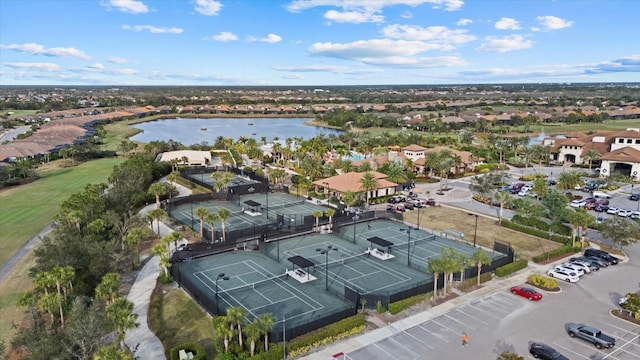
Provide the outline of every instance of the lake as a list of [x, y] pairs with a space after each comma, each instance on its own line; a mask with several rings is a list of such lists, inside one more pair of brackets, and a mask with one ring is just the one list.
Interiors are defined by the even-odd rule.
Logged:
[[257, 139], [258, 143], [263, 135], [270, 143], [275, 136], [282, 140], [289, 138], [300, 137], [307, 140], [320, 134], [340, 134], [342, 131], [314, 126], [304, 125], [305, 121], [312, 120], [308, 118], [208, 118], [204, 119], [184, 118], [173, 118], [141, 123], [130, 126], [144, 131], [130, 138], [134, 141], [147, 142], [158, 140], [167, 141], [171, 139], [186, 145], [199, 144], [203, 142], [213, 144], [216, 138], [220, 136], [227, 138], [237, 139], [241, 136]]

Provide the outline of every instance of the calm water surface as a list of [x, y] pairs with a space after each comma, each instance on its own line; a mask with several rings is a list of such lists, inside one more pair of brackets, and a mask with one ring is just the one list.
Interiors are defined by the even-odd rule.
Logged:
[[219, 118], [200, 119], [186, 118], [160, 120], [136, 124], [131, 126], [144, 131], [130, 138], [134, 141], [147, 142], [155, 140], [161, 140], [166, 141], [171, 139], [180, 142], [185, 145], [198, 144], [204, 142], [213, 144], [218, 136], [236, 139], [241, 136], [255, 139], [259, 142], [264, 135], [268, 141], [272, 141], [275, 136], [284, 141], [287, 138], [301, 137], [306, 140], [321, 134], [340, 134], [342, 131], [313, 126], [303, 125], [304, 122], [310, 120], [309, 118], [243, 118], [239, 119]]

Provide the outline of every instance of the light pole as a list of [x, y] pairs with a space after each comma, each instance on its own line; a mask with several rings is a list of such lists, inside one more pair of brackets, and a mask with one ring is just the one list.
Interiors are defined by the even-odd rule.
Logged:
[[323, 255], [325, 255], [325, 290], [328, 290], [328, 260], [329, 252], [332, 251], [338, 251], [338, 248], [331, 245], [328, 245], [326, 249], [316, 248], [316, 252], [318, 252]]
[[478, 220], [478, 216], [480, 215], [476, 214], [468, 213], [469, 216], [475, 216], [474, 234], [474, 238], [473, 245], [474, 249], [476, 247], [477, 239], [477, 234]]
[[410, 252], [411, 236], [410, 238], [411, 233], [411, 229], [410, 227], [406, 229], [402, 228], [401, 227], [400, 231], [406, 231], [408, 235], [407, 248], [407, 266], [410, 266]]
[[422, 206], [422, 204], [420, 203], [417, 209], [417, 225], [415, 229], [415, 230], [419, 230], [420, 228], [420, 209]]
[[215, 301], [216, 311], [216, 315], [219, 315], [218, 296], [218, 281], [221, 280], [229, 280], [229, 277], [224, 275], [226, 274], [224, 273], [219, 273], [215, 281]]
[[353, 242], [355, 245], [356, 241], [356, 222], [359, 218], [360, 217], [356, 214], [352, 217], [353, 221]]

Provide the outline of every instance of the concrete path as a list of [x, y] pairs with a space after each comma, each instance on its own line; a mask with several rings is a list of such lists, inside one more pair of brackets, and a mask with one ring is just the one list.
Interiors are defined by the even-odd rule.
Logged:
[[26, 255], [30, 251], [39, 243], [41, 239], [49, 234], [53, 229], [52, 224], [49, 224], [43, 229], [35, 236], [25, 245], [21, 248], [10, 258], [0, 267], [0, 283], [13, 271], [15, 267]]

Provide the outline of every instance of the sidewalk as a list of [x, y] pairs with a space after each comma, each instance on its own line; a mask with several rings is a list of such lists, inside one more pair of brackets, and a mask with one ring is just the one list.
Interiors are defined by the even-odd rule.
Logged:
[[[137, 322], [140, 325], [136, 328], [127, 332], [125, 336], [125, 342], [130, 349], [135, 350], [135, 357], [141, 359], [165, 359], [164, 347], [160, 340], [149, 327], [148, 322], [148, 312], [151, 295], [156, 285], [156, 281], [159, 274], [159, 260], [157, 256], [153, 256], [147, 262], [140, 271], [126, 298], [134, 304], [133, 312], [138, 315]], [[154, 224], [152, 230], [157, 231], [159, 224], [160, 234], [161, 237], [171, 233], [173, 230], [162, 222]], [[174, 184], [180, 193], [177, 197], [187, 196], [191, 194], [191, 190], [178, 184]], [[149, 211], [156, 208], [156, 203], [145, 206], [138, 214], [145, 214]], [[160, 180], [166, 183], [166, 177]]]

